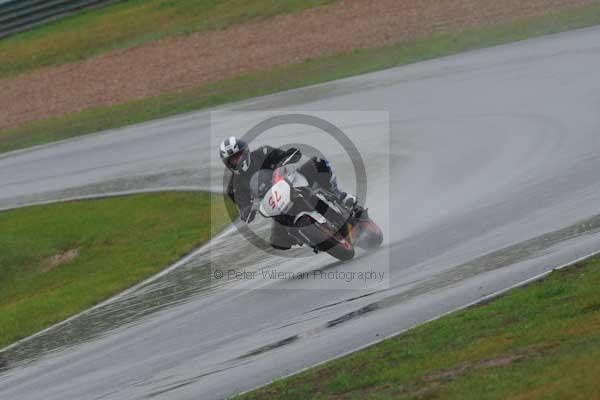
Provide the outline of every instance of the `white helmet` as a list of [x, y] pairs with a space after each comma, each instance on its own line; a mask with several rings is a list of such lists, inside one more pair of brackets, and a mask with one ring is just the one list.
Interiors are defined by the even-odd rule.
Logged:
[[244, 172], [249, 170], [251, 157], [250, 156], [250, 152], [248, 146], [244, 141], [234, 137], [230, 137], [223, 141], [220, 146], [220, 155], [223, 162], [232, 172], [239, 174], [240, 170]]

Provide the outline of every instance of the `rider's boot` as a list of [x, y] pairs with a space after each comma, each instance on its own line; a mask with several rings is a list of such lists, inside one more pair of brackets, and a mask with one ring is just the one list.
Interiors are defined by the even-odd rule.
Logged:
[[329, 186], [329, 190], [335, 194], [344, 205], [348, 207], [352, 207], [356, 205], [357, 201], [356, 196], [340, 190], [335, 173], [330, 163], [326, 160], [322, 160], [325, 164], [325, 166], [329, 173], [329, 180], [328, 184]]
[[330, 189], [339, 199], [346, 207], [351, 208], [357, 204], [357, 200], [356, 196], [346, 192], [340, 190], [337, 184], [337, 180], [335, 174], [332, 169], [331, 174]]
[[342, 191], [339, 189], [336, 176], [330, 163], [325, 159], [317, 157], [313, 157], [298, 169], [298, 170], [312, 182], [316, 182], [318, 186], [331, 192], [345, 205], [348, 207], [353, 207], [357, 201], [356, 196], [350, 194]]

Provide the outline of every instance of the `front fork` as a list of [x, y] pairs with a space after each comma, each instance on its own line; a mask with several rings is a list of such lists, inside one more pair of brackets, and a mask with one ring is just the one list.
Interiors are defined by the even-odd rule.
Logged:
[[360, 218], [368, 218], [367, 210], [357, 205], [352, 211], [351, 215], [348, 219], [342, 226], [339, 231], [350, 243], [353, 243], [358, 233], [359, 221]]

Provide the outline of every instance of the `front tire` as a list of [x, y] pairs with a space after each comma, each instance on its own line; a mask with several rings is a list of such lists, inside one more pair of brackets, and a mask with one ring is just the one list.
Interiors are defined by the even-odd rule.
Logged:
[[360, 229], [358, 237], [356, 241], [356, 245], [361, 248], [367, 250], [373, 250], [378, 248], [382, 245], [383, 239], [383, 234], [380, 228], [373, 221], [369, 219], [359, 221], [359, 229]]

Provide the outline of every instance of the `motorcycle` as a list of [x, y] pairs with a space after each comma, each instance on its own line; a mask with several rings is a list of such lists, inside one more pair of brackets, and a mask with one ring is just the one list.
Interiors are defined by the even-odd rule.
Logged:
[[323, 251], [342, 261], [351, 260], [355, 254], [355, 246], [369, 251], [380, 246], [383, 240], [383, 233], [375, 222], [371, 220], [366, 209], [359, 206], [347, 207], [335, 194], [318, 187], [312, 187], [302, 174], [285, 166], [273, 170], [262, 170], [253, 176], [250, 185], [254, 206], [264, 218], [271, 218], [286, 228], [286, 232], [296, 244], [309, 246], [317, 253]]

